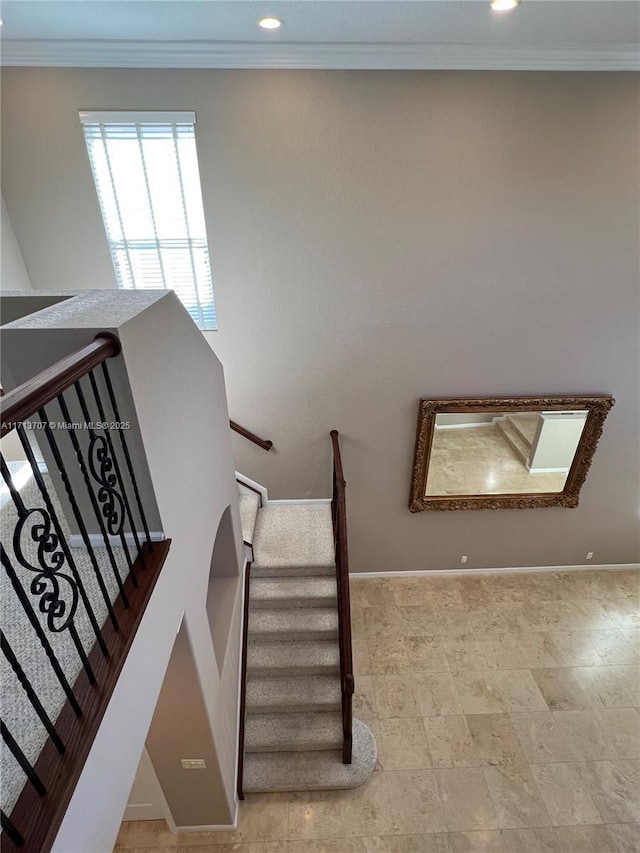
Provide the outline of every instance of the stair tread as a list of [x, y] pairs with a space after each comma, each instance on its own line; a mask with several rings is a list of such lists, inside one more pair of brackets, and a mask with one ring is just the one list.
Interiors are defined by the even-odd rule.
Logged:
[[507, 419], [515, 429], [525, 443], [531, 448], [536, 434], [539, 420], [538, 414], [528, 415], [519, 415], [509, 415]]
[[335, 603], [337, 595], [336, 584], [334, 578], [310, 576], [306, 577], [264, 578], [258, 577], [253, 580], [250, 586], [250, 595], [251, 605], [256, 607], [281, 606], [288, 602], [296, 602], [300, 606], [314, 606], [331, 603]]
[[342, 745], [342, 717], [340, 711], [249, 714], [246, 719], [244, 744], [246, 752], [261, 752], [340, 749]]
[[339, 668], [339, 650], [336, 640], [332, 639], [288, 642], [267, 642], [249, 643], [247, 649], [247, 670], [249, 674], [260, 674], [269, 673], [275, 675], [284, 674], [288, 671], [303, 673], [306, 669], [311, 674], [317, 670], [321, 675], [323, 671], [336, 672]]
[[245, 754], [243, 787], [245, 792], [295, 791], [344, 789], [356, 787], [364, 783], [375, 767], [377, 756], [375, 740], [368, 727], [360, 721], [353, 719], [353, 760], [351, 764], [343, 764], [341, 750], [311, 751], [253, 752]]
[[525, 464], [527, 462], [530, 449], [512, 424], [505, 418], [496, 422], [498, 429], [512, 449]]
[[338, 614], [335, 605], [331, 607], [306, 608], [254, 609], [250, 610], [248, 626], [248, 635], [250, 640], [259, 636], [286, 637], [293, 639], [329, 638], [338, 636]]
[[239, 493], [239, 505], [242, 533], [244, 542], [251, 544], [254, 538], [256, 524], [260, 506], [260, 496], [254, 493]]
[[254, 538], [254, 565], [264, 569], [277, 569], [334, 568], [335, 560], [331, 508], [329, 503], [318, 504], [301, 502], [294, 504], [268, 504], [259, 512]]
[[247, 679], [246, 704], [248, 713], [263, 713], [267, 711], [312, 711], [337, 709], [341, 708], [341, 695], [339, 679], [336, 675], [314, 675], [269, 677], [249, 675]]

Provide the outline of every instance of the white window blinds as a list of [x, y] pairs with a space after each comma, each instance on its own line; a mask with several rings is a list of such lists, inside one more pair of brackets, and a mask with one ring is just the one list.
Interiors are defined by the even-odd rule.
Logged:
[[86, 113], [80, 116], [98, 196], [119, 287], [127, 289], [167, 288], [174, 290], [200, 328], [204, 330], [216, 330], [216, 317], [195, 140], [195, 113]]

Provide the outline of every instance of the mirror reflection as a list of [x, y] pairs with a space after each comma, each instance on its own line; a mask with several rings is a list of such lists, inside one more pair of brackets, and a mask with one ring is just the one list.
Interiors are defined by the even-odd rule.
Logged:
[[440, 413], [436, 415], [424, 496], [522, 494], [559, 493], [563, 491], [585, 426], [588, 410], [576, 409], [564, 411], [503, 411]]

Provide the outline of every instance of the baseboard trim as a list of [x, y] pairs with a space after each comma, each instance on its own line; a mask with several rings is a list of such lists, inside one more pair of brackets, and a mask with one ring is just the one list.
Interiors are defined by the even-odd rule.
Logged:
[[181, 826], [176, 826], [175, 831], [176, 834], [197, 832], [236, 831], [237, 829], [238, 815], [237, 803], [236, 806], [234, 820], [233, 824], [209, 825]]
[[331, 504], [331, 498], [326, 498], [324, 499], [302, 499], [298, 500], [294, 499], [272, 500], [267, 501], [269, 505], [279, 505], [322, 504]]
[[623, 564], [593, 564], [519, 567], [495, 568], [490, 567], [431, 570], [387, 571], [362, 573], [354, 572], [350, 573], [350, 579], [363, 578], [379, 578], [425, 576], [455, 576], [485, 574], [509, 574], [520, 573], [565, 572], [593, 570], [609, 571], [622, 570], [640, 570], [640, 563], [627, 563]]
[[[104, 537], [100, 534], [90, 533], [88, 537], [90, 543], [93, 548], [105, 547]], [[85, 544], [83, 536], [79, 534], [72, 534], [69, 538], [69, 543], [72, 548], [84, 548]], [[162, 542], [166, 538], [164, 532], [160, 531], [150, 531], [150, 537], [152, 542]], [[110, 535], [108, 538], [110, 546], [122, 547], [122, 541], [119, 535], [114, 537]], [[124, 532], [125, 540], [128, 546], [135, 546], [136, 544], [133, 533], [129, 532]], [[143, 543], [146, 538], [145, 533], [138, 531], [137, 533], [139, 541]]]

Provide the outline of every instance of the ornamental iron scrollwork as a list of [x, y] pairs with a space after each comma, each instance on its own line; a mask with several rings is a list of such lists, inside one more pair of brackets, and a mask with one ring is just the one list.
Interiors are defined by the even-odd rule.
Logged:
[[121, 534], [125, 520], [125, 508], [123, 498], [116, 489], [117, 479], [114, 463], [105, 437], [91, 431], [89, 450], [89, 466], [92, 476], [99, 485], [97, 493], [97, 499], [101, 506], [101, 510], [106, 522], [108, 533], [113, 536]]
[[[36, 574], [30, 585], [31, 594], [40, 598], [38, 605], [39, 609], [47, 618], [47, 626], [52, 633], [60, 633], [72, 625], [78, 602], [78, 591], [75, 580], [59, 570], [65, 565], [66, 558], [58, 536], [53, 530], [50, 516], [44, 508], [23, 509], [14, 530], [13, 545], [16, 558], [23, 567]], [[37, 545], [37, 557], [38, 565], [34, 565], [28, 558], [23, 547], [23, 533]]]

